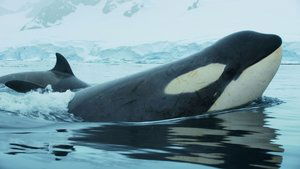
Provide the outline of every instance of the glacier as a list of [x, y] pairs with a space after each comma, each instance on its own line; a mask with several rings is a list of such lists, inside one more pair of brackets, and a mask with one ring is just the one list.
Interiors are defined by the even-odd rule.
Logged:
[[138, 45], [130, 46], [125, 46], [107, 47], [103, 46], [97, 42], [70, 42], [49, 43], [41, 44], [32, 44], [23, 46], [11, 47], [0, 50], [0, 60], [41, 60], [54, 59], [54, 52], [59, 52], [66, 56], [68, 60], [74, 61], [87, 62], [107, 63], [112, 64], [128, 63], [143, 64], [160, 64], [167, 63], [174, 60], [193, 54], [210, 45], [210, 42], [204, 43], [190, 43], [168, 42], [163, 42], [147, 43]]
[[[188, 56], [198, 52], [214, 43], [216, 41], [200, 42], [167, 42], [165, 41], [128, 46], [121, 46], [109, 47], [98, 42], [82, 41], [73, 42], [72, 40], [67, 42], [48, 43], [30, 44], [22, 46], [11, 47], [0, 49], [0, 60], [7, 60], [40, 61], [55, 60], [55, 52], [62, 53], [68, 60], [72, 61], [94, 63], [117, 64], [165, 64]], [[300, 64], [300, 42], [283, 42], [283, 57], [282, 64]]]

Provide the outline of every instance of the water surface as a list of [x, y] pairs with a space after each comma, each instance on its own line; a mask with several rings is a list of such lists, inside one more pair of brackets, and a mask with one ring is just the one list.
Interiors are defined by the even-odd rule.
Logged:
[[[155, 168], [285, 168], [300, 168], [299, 158], [300, 154], [300, 113], [300, 96], [300, 66], [294, 65], [281, 65], [279, 71], [265, 93], [263, 98], [245, 108], [221, 113], [214, 115], [141, 123], [95, 123], [75, 122], [73, 117], [65, 114], [64, 105], [56, 105], [55, 98], [61, 98], [63, 102], [71, 98], [72, 93], [54, 94], [41, 94], [35, 93], [18, 95], [2, 87], [0, 91], [0, 99], [8, 101], [5, 104], [1, 101], [0, 122], [0, 168], [8, 169], [27, 168], [33, 169], [38, 168], [142, 168], [150, 167]], [[75, 64], [74, 72], [82, 79], [93, 84], [109, 80], [151, 67], [156, 65], [113, 65], [85, 64]], [[0, 75], [25, 70], [32, 70], [31, 63], [26, 63], [17, 67], [14, 63], [1, 64]], [[41, 64], [33, 69], [42, 70], [52, 66]], [[94, 71], [89, 71], [92, 66]]]

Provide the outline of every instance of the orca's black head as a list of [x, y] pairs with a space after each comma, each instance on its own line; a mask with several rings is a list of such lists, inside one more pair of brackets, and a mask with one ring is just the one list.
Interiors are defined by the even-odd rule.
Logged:
[[267, 58], [270, 55], [275, 53], [280, 56], [276, 57], [280, 60], [281, 56], [281, 47], [282, 41], [280, 37], [276, 35], [272, 34], [265, 34], [252, 31], [241, 31], [243, 32], [238, 32], [225, 37], [214, 44], [215, 48], [218, 54], [216, 54], [214, 58], [217, 63], [226, 64], [225, 70], [228, 74], [232, 75], [236, 79], [241, 75], [243, 71]]
[[214, 104], [210, 109], [210, 111], [221, 110], [239, 106], [248, 103], [261, 96], [274, 76], [278, 69], [281, 62], [281, 47], [282, 41], [279, 36], [271, 34], [264, 34], [251, 31], [242, 31], [230, 35], [216, 42], [213, 48], [216, 51], [213, 59], [216, 59], [213, 62], [221, 64], [224, 68], [220, 78], [224, 80], [226, 85], [222, 93]]

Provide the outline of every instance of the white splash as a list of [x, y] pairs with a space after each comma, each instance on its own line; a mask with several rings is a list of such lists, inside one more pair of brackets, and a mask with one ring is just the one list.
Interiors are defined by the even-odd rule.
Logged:
[[51, 87], [48, 87], [44, 90], [32, 91], [24, 94], [22, 93], [18, 93], [2, 87], [0, 91], [0, 110], [16, 116], [23, 116], [32, 118], [37, 119], [41, 119], [53, 121], [73, 121], [73, 116], [67, 112], [68, 110], [67, 106], [69, 101], [74, 97], [74, 93], [68, 90], [68, 91], [62, 93], [56, 92], [52, 92]]

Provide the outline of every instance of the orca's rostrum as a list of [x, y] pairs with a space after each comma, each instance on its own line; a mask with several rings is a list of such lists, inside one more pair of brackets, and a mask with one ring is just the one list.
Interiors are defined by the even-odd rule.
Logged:
[[214, 44], [198, 53], [180, 60], [123, 78], [84, 89], [76, 93], [75, 96], [68, 106], [70, 112], [86, 121], [147, 121], [174, 118], [202, 114], [208, 112], [230, 109], [247, 104], [262, 96], [263, 93], [274, 76], [281, 62], [281, 47], [282, 41], [279, 36], [271, 34], [264, 34], [251, 31], [243, 31], [229, 35], [218, 41]]

